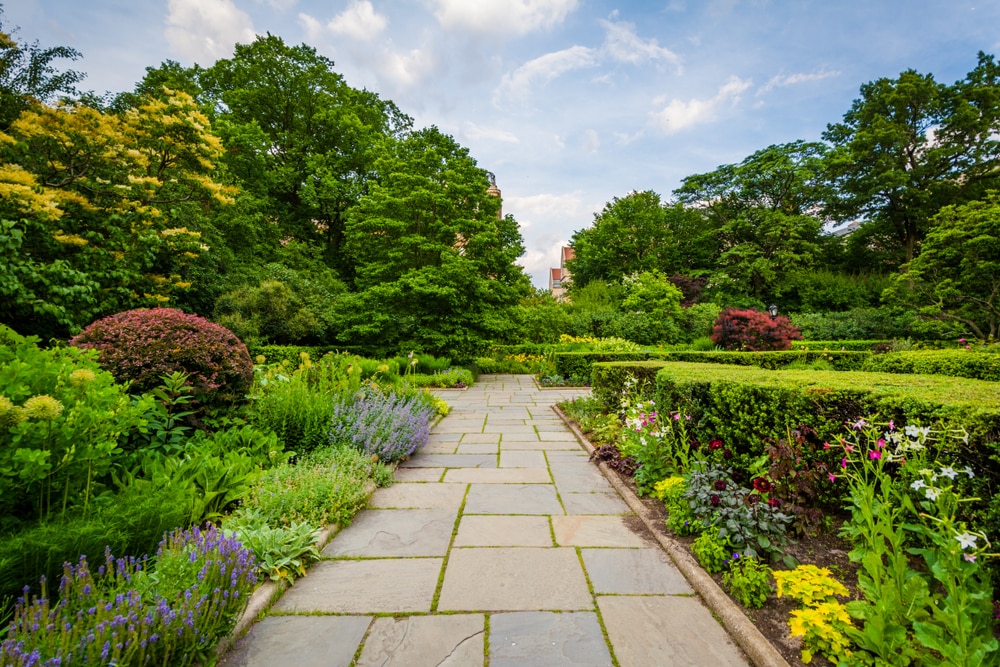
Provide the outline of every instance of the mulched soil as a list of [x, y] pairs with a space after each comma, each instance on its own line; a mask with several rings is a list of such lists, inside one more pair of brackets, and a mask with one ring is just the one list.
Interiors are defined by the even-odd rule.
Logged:
[[[848, 588], [852, 598], [860, 598], [857, 588], [857, 566], [849, 561], [848, 555], [849, 547], [847, 542], [836, 535], [839, 523], [829, 531], [798, 538], [786, 549], [786, 553], [802, 563], [809, 563], [829, 568], [836, 578]], [[744, 609], [744, 613], [791, 665], [801, 666], [801, 639], [791, 637], [788, 622], [792, 611], [798, 607], [798, 603], [792, 600], [771, 595], [761, 609]], [[634, 462], [622, 458], [611, 444], [596, 449], [594, 459], [603, 461], [638, 496], [637, 490], [632, 478], [635, 468]], [[653, 524], [654, 530], [680, 544], [689, 551], [694, 537], [678, 537], [667, 529], [665, 523], [667, 513], [663, 503], [656, 499], [638, 497], [652, 515], [661, 519]], [[833, 664], [817, 655], [809, 665], [823, 667]], [[711, 575], [723, 590], [721, 574]]]

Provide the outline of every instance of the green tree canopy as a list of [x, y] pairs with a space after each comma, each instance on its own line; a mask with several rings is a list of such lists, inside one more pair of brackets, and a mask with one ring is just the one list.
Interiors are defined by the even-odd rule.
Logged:
[[922, 316], [930, 319], [961, 322], [975, 336], [981, 340], [996, 339], [1000, 333], [1000, 195], [991, 192], [986, 199], [956, 206], [945, 207], [933, 220], [933, 224], [922, 246], [921, 253], [907, 264], [904, 272], [886, 292], [887, 297], [909, 307], [917, 308]]
[[860, 95], [840, 123], [829, 125], [823, 136], [832, 145], [827, 164], [836, 196], [830, 200], [829, 213], [844, 220], [860, 219], [865, 222], [859, 238], [892, 256], [891, 264], [898, 265], [915, 258], [933, 216], [944, 206], [977, 199], [999, 179], [1000, 140], [1000, 70], [993, 57], [980, 53], [977, 67], [963, 80], [949, 87], [935, 81], [933, 76], [907, 69], [895, 79], [882, 78], [862, 85]]
[[356, 310], [349, 315], [343, 339], [394, 352], [412, 349], [466, 359], [514, 326], [510, 312], [529, 291], [528, 279], [514, 262], [523, 252], [521, 235], [512, 216], [499, 217], [500, 200], [486, 192], [489, 185], [487, 175], [455, 140], [434, 127], [414, 132], [401, 139], [388, 139], [374, 167], [378, 175], [349, 216], [346, 227], [346, 247], [356, 268]]

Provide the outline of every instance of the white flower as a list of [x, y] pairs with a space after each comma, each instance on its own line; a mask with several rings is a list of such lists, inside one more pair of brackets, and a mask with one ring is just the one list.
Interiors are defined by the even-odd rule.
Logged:
[[968, 532], [966, 532], [961, 534], [955, 535], [955, 539], [959, 542], [962, 549], [964, 550], [968, 548], [976, 548], [978, 536]]
[[911, 485], [911, 489], [917, 490], [928, 487], [925, 481], [921, 479], [914, 481]]
[[918, 427], [910, 425], [907, 425], [904, 429], [905, 434], [910, 437], [918, 437], [922, 439], [927, 437], [931, 431], [930, 427]]
[[963, 471], [969, 478], [973, 478], [975, 476], [973, 471], [970, 466], [966, 466], [966, 467]]
[[939, 473], [941, 477], [946, 477], [950, 479], [954, 479], [957, 475], [957, 472], [953, 468], [949, 466], [950, 467], [945, 467], [941, 469]]
[[940, 490], [934, 487], [927, 487], [925, 490], [925, 497], [930, 500], [936, 501], [940, 494]]

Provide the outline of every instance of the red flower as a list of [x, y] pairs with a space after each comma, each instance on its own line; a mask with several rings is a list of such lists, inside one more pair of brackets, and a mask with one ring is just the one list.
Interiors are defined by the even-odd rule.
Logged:
[[718, 506], [719, 505], [721, 501], [721, 497], [717, 494], [713, 494], [710, 498], [710, 504], [714, 507]]
[[714, 489], [721, 491], [725, 491], [727, 487], [727, 483], [723, 480], [717, 480], [714, 484]]
[[757, 494], [750, 494], [746, 496], [746, 503], [751, 506], [755, 505], [761, 500], [761, 496]]
[[779, 499], [775, 498], [770, 498], [767, 500], [767, 504], [773, 507], [779, 507], [781, 506], [781, 502]]
[[710, 450], [717, 450], [722, 448], [723, 444], [720, 439], [714, 439], [710, 441], [709, 446]]
[[761, 493], [768, 493], [774, 489], [774, 485], [769, 481], [762, 477], [758, 477], [753, 480], [752, 484], [754, 489]]

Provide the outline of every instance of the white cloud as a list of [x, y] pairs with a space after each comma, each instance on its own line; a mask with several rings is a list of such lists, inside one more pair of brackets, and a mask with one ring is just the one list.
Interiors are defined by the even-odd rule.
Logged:
[[660, 46], [655, 38], [647, 40], [640, 38], [635, 32], [635, 26], [631, 23], [604, 21], [600, 21], [606, 30], [606, 37], [603, 49], [611, 58], [617, 61], [632, 64], [638, 64], [647, 60], [665, 60], [679, 66], [680, 60], [678, 55], [666, 48]]
[[250, 43], [257, 37], [249, 16], [235, 6], [232, 0], [169, 0], [165, 34], [166, 40], [174, 52], [193, 61], [208, 64], [218, 59], [231, 56], [236, 43]]
[[756, 93], [759, 96], [765, 94], [773, 89], [777, 87], [783, 87], [822, 80], [828, 78], [840, 76], [841, 72], [837, 71], [822, 70], [822, 71], [811, 73], [798, 73], [790, 75], [777, 75], [773, 77], [764, 85], [760, 87]]
[[504, 76], [494, 94], [494, 103], [498, 105], [505, 97], [520, 101], [526, 101], [533, 89], [542, 86], [565, 72], [597, 64], [596, 52], [591, 48], [580, 46], [574, 46], [567, 49], [543, 55], [526, 63], [512, 72]]
[[466, 31], [489, 35], [522, 35], [540, 28], [550, 28], [562, 22], [577, 6], [579, 0], [435, 0], [436, 8], [435, 14], [440, 24], [447, 30]]
[[474, 140], [486, 140], [504, 143], [520, 143], [519, 137], [515, 134], [511, 132], [490, 127], [482, 127], [470, 121], [466, 121], [463, 127], [463, 134], [467, 139]]
[[614, 136], [616, 139], [618, 144], [622, 146], [627, 146], [645, 135], [645, 131], [640, 129], [634, 133], [630, 134], [622, 132], [614, 132]]
[[584, 138], [583, 147], [586, 152], [591, 153], [596, 153], [600, 147], [601, 143], [597, 132], [592, 129], [587, 129], [584, 133]]
[[385, 28], [387, 24], [386, 17], [375, 12], [372, 4], [367, 0], [353, 0], [347, 9], [332, 19], [328, 25], [329, 30], [335, 35], [348, 37], [360, 41], [369, 41], [378, 36]]
[[[736, 104], [740, 99], [741, 94], [752, 85], [752, 81], [733, 76], [720, 89], [715, 96], [709, 99], [692, 99], [688, 101], [673, 99], [661, 110], [653, 114], [655, 123], [664, 133], [671, 134], [694, 125], [712, 122], [716, 117], [717, 110], [726, 103]], [[661, 104], [664, 98], [657, 98], [653, 103]]]
[[296, 3], [297, 5], [297, 0], [265, 0], [266, 4], [272, 8], [278, 11], [285, 11], [291, 9]]
[[422, 82], [435, 70], [436, 60], [432, 51], [428, 49], [413, 49], [406, 53], [399, 53], [387, 50], [378, 58], [377, 74], [381, 77], [387, 78], [397, 85], [408, 88]]
[[324, 27], [318, 20], [310, 15], [301, 12], [298, 16], [299, 21], [303, 28], [309, 43], [317, 43], [324, 37]]

